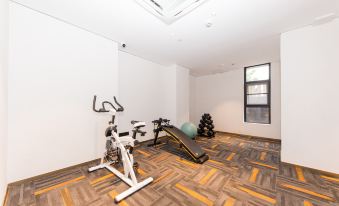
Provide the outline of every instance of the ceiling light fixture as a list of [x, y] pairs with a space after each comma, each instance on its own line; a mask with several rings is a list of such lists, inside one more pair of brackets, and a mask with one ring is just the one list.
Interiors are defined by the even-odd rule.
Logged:
[[205, 25], [208, 29], [209, 28], [214, 24], [210, 21], [206, 21]]
[[172, 1], [166, 0], [134, 0], [138, 3], [143, 7], [154, 15], [161, 19], [163, 21], [168, 24], [170, 24], [177, 20], [197, 7], [207, 0], [170, 0]]

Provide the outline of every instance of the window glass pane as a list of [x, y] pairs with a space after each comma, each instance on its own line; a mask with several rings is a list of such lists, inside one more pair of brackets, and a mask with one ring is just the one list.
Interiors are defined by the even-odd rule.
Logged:
[[269, 124], [269, 108], [263, 107], [247, 107], [246, 110], [246, 122], [255, 123], [260, 123]]
[[258, 84], [248, 84], [247, 87], [247, 94], [253, 94], [268, 93], [268, 84], [266, 83], [262, 83]]
[[264, 65], [258, 66], [246, 68], [246, 82], [254, 81], [267, 80], [269, 79], [269, 64]]
[[258, 95], [247, 95], [247, 104], [250, 105], [254, 105], [258, 104], [260, 105], [264, 105], [268, 104], [268, 97], [267, 99], [268, 95], [266, 94], [260, 94]]

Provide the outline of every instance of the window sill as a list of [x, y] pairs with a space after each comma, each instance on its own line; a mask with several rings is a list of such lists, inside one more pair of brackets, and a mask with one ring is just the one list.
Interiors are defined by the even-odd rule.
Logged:
[[267, 126], [273, 124], [271, 123], [258, 123], [246, 122], [242, 122], [245, 124], [251, 124], [262, 125], [266, 125]]

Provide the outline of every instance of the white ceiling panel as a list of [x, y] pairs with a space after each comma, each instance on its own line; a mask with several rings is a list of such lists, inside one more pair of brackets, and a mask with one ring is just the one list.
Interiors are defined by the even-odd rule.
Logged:
[[[338, 15], [338, 0], [209, 0], [170, 24], [166, 23], [142, 7], [134, 0], [15, 0], [19, 3], [71, 23], [119, 42], [124, 42], [128, 45], [124, 50], [128, 52], [164, 65], [177, 64], [190, 68], [193, 74], [200, 75], [240, 68], [247, 65], [279, 60], [279, 36], [283, 32], [303, 26], [311, 24], [315, 18], [331, 13]], [[166, 5], [164, 0], [157, 0], [168, 9], [172, 8], [171, 4]], [[182, 3], [178, 0], [173, 1], [173, 5]]]

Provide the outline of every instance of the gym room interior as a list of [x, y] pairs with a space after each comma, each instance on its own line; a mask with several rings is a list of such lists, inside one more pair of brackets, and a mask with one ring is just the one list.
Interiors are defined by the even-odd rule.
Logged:
[[339, 0], [98, 0], [0, 0], [0, 204], [7, 206], [104, 206], [108, 205], [135, 206], [181, 205], [193, 206], [339, 206], [339, 95], [337, 82], [339, 75]]

